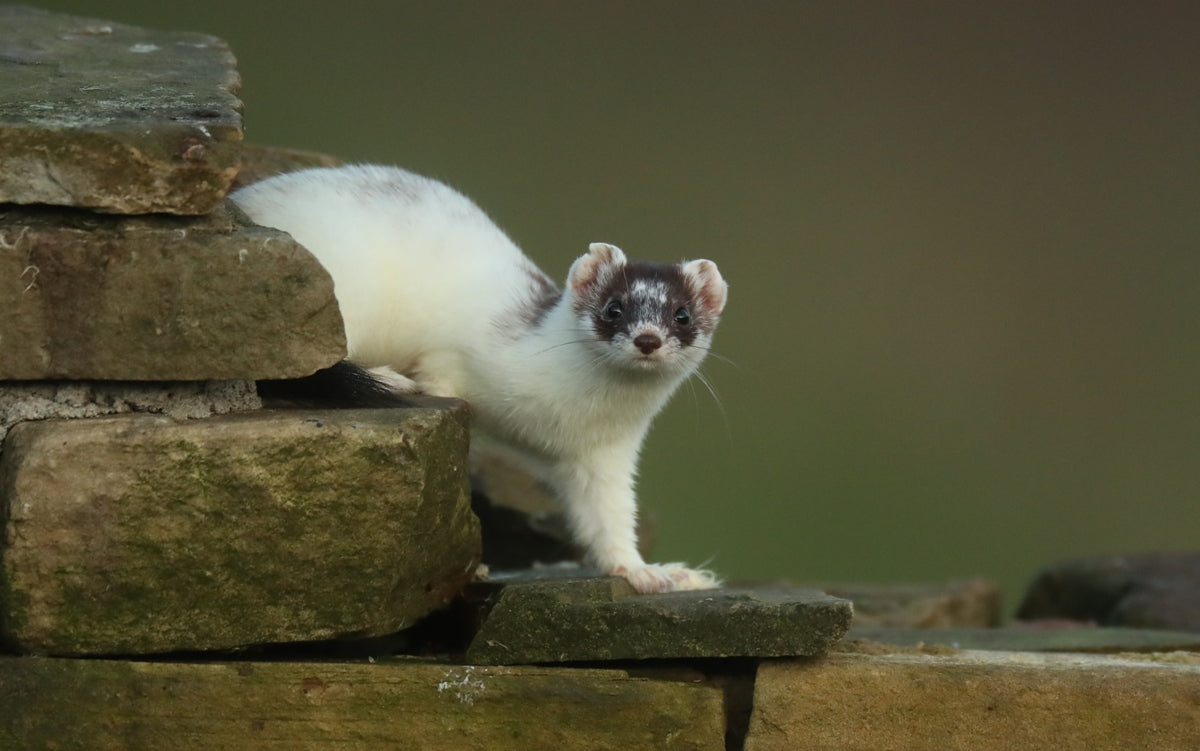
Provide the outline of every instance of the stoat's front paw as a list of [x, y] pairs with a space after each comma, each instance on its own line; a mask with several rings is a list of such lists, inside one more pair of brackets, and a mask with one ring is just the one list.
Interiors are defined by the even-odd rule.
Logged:
[[683, 563], [669, 563], [665, 564], [645, 564], [629, 567], [618, 567], [612, 573], [628, 580], [638, 593], [661, 593], [674, 591], [708, 589], [719, 587], [721, 583], [718, 577], [710, 571], [687, 568]]

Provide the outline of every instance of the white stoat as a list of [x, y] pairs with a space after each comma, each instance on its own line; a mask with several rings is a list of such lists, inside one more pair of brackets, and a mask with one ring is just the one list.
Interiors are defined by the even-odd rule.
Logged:
[[705, 259], [673, 264], [632, 262], [615, 246], [596, 242], [571, 265], [563, 292], [471, 201], [442, 183], [397, 168], [352, 166], [300, 171], [275, 177], [240, 190], [232, 199], [254, 222], [287, 231], [318, 258], [333, 278], [346, 329], [350, 361], [365, 368], [390, 368], [405, 378], [393, 378], [393, 386], [468, 400], [477, 425], [526, 456], [562, 502], [572, 532], [592, 563], [608, 574], [623, 576], [641, 593], [716, 587], [714, 575], [679, 564], [646, 564], [636, 549], [634, 479], [639, 451], [652, 418], [704, 358], [727, 298], [727, 286], [714, 263]]

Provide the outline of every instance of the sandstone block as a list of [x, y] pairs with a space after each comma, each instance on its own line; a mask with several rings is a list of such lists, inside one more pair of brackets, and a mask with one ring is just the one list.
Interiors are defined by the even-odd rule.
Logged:
[[1193, 656], [1134, 659], [1098, 656], [982, 652], [967, 652], [948, 655], [903, 654], [881, 655], [837, 654], [820, 661], [765, 663], [759, 667], [746, 751], [770, 751], [774, 749], [836, 749], [844, 751], [891, 749], [1099, 751], [1136, 749], [1179, 750], [1200, 748], [1200, 665]]
[[169, 748], [227, 751], [267, 748], [482, 751], [607, 751], [611, 750], [694, 751], [724, 749], [722, 693], [711, 686], [631, 677], [623, 671], [537, 668], [469, 667], [424, 664], [252, 663], [189, 664], [18, 658], [0, 658], [0, 748], [86, 748], [90, 749]]
[[53, 13], [14, 4], [0, 6], [0, 131], [0, 203], [50, 204], [127, 214], [147, 213], [204, 214], [218, 207], [236, 174], [242, 133], [241, 103], [235, 94], [240, 86], [233, 55], [222, 40], [202, 34], [154, 31], [114, 23]]
[[191, 380], [257, 379], [304, 376], [345, 356], [344, 330], [329, 275], [310, 253], [281, 231], [239, 224], [225, 211], [201, 218], [100, 216], [66, 210], [0, 207], [0, 322], [0, 379]]
[[555, 578], [504, 583], [466, 653], [466, 661], [478, 664], [514, 664], [635, 659], [821, 655], [846, 632], [853, 614], [851, 604], [815, 590], [781, 589], [724, 589], [638, 595], [625, 580], [611, 577], [588, 579]]
[[5, 511], [0, 570], [0, 636], [20, 650], [40, 654], [126, 654], [230, 648], [248, 644], [375, 636], [396, 632], [449, 601], [472, 577], [480, 552], [478, 523], [470, 511], [465, 469], [467, 432], [465, 404], [447, 409], [258, 411], [184, 422], [142, 413], [80, 420], [24, 422], [11, 430], [0, 456], [0, 505]]

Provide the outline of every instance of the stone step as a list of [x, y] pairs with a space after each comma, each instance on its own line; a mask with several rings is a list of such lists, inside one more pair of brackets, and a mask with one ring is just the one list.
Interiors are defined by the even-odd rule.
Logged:
[[233, 751], [266, 748], [461, 751], [605, 751], [724, 750], [723, 691], [709, 685], [631, 676], [622, 671], [527, 667], [473, 667], [395, 662], [376, 664], [243, 662], [200, 664], [54, 659], [0, 658], [0, 749], [62, 748], [111, 749], [175, 749]]
[[18, 5], [0, 5], [0, 69], [5, 84], [0, 89], [0, 203], [62, 205], [120, 214], [163, 213], [198, 215], [218, 208], [236, 174], [242, 137], [241, 103], [236, 95], [240, 82], [233, 55], [222, 40], [202, 34], [154, 31], [110, 22], [53, 13]]
[[746, 751], [770, 751], [801, 748], [876, 751], [880, 749], [937, 749], [947, 751], [1063, 751], [1192, 750], [1200, 748], [1200, 655], [1190, 654], [1148, 656], [1143, 658], [1001, 652], [959, 652], [941, 655], [910, 652], [884, 655], [834, 654], [823, 660], [764, 663], [758, 669]]
[[638, 596], [625, 579], [544, 577], [534, 576], [488, 585], [494, 588], [487, 598], [486, 615], [465, 656], [467, 662], [477, 664], [555, 663], [639, 659], [821, 655], [846, 632], [852, 617], [852, 604], [815, 590], [784, 588], [728, 588]]
[[241, 223], [232, 212], [220, 211], [202, 218], [101, 216], [60, 209], [0, 207], [0, 301], [0, 337], [5, 355], [0, 360], [0, 379], [151, 380], [183, 381], [301, 377], [345, 357], [343, 325], [329, 275], [309, 252], [282, 232]]
[[146, 414], [22, 423], [11, 429], [0, 458], [0, 498], [5, 544], [0, 562], [0, 636], [19, 651], [38, 654], [141, 654], [188, 650], [222, 650], [252, 644], [385, 635], [401, 629], [452, 599], [473, 575], [480, 556], [479, 524], [470, 510], [466, 475], [467, 411], [464, 402], [451, 406], [397, 410], [265, 410], [183, 422]]

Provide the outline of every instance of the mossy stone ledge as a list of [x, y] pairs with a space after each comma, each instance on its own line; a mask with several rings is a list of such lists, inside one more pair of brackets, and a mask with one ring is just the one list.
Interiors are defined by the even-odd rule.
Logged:
[[451, 600], [472, 577], [480, 556], [479, 523], [470, 510], [466, 475], [467, 419], [465, 403], [452, 407], [396, 410], [258, 411], [182, 422], [146, 414], [22, 423], [11, 429], [0, 458], [0, 497], [4, 511], [0, 569], [0, 631], [7, 644], [25, 653], [66, 655], [137, 654], [236, 648], [243, 645], [385, 635], [400, 630]]
[[393, 661], [376, 664], [234, 662], [203, 664], [0, 657], [0, 748], [155, 749], [234, 751], [268, 748], [389, 751], [611, 751], [721, 751], [724, 747], [723, 692], [712, 685], [632, 676], [621, 670], [599, 670], [454, 666]]

